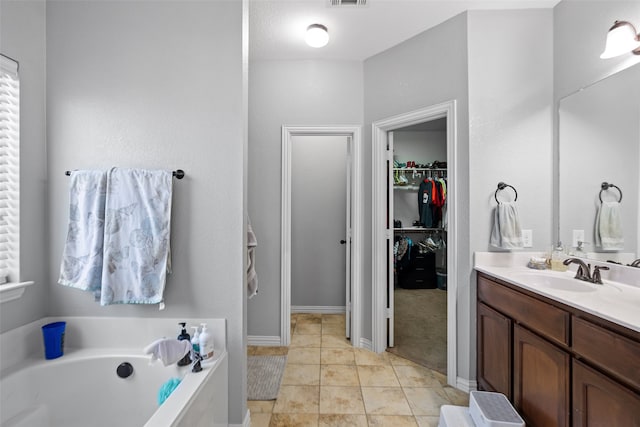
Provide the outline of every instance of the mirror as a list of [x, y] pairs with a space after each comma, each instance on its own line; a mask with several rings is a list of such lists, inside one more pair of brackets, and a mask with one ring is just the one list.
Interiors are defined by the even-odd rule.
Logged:
[[[640, 65], [639, 63], [561, 99], [559, 109], [559, 239], [576, 255], [601, 260], [611, 260], [627, 264], [637, 258], [640, 237]], [[600, 196], [605, 203], [603, 209], [619, 210], [620, 228], [612, 221], [603, 221], [604, 226], [602, 242], [619, 241], [618, 249], [608, 249], [596, 241], [596, 217], [601, 205]], [[585, 248], [583, 252], [576, 251], [574, 235], [579, 236], [581, 229], [584, 233]], [[619, 188], [602, 189], [603, 182], [613, 184]], [[615, 237], [617, 228], [622, 230], [621, 238]], [[617, 207], [607, 203], [621, 201]]]

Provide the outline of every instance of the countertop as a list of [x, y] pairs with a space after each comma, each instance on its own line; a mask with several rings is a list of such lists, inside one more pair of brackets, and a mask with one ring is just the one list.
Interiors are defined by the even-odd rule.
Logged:
[[[542, 256], [537, 253], [510, 253], [476, 252], [474, 269], [522, 288], [607, 320], [640, 333], [640, 269], [630, 267], [607, 264], [612, 270], [602, 272], [603, 285], [591, 284], [574, 278], [576, 268], [575, 264], [570, 265], [570, 270], [564, 272], [530, 269], [526, 265], [531, 256]], [[544, 284], [555, 280], [561, 284], [565, 283], [572, 287], [556, 286], [548, 286]], [[592, 264], [593, 260], [584, 260]], [[601, 266], [605, 263], [596, 263]]]

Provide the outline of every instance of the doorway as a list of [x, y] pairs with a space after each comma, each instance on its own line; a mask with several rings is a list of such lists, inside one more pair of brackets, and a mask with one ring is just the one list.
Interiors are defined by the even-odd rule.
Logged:
[[389, 325], [387, 351], [445, 375], [447, 374], [447, 292], [446, 283], [447, 271], [446, 258], [447, 236], [447, 178], [446, 119], [444, 117], [389, 131], [387, 137], [389, 149], [393, 154], [393, 181], [389, 188], [389, 217], [393, 219], [393, 251], [390, 262], [393, 267], [393, 325]]
[[[304, 222], [294, 221], [292, 216], [294, 212], [292, 197], [296, 175], [304, 174], [304, 164], [294, 165], [294, 153], [316, 154], [314, 169], [318, 170], [317, 163], [328, 162], [332, 159], [321, 158], [322, 147], [317, 144], [328, 143], [327, 148], [340, 146], [342, 141], [346, 144], [343, 164], [336, 167], [327, 166], [327, 172], [343, 170], [346, 174], [346, 185], [341, 193], [345, 194], [342, 217], [345, 226], [340, 239], [330, 237], [324, 245], [336, 245], [338, 249], [334, 252], [342, 253], [343, 259], [336, 261], [342, 265], [340, 269], [344, 274], [344, 300], [344, 311], [346, 312], [345, 333], [355, 347], [360, 344], [360, 320], [361, 264], [361, 226], [362, 198], [360, 171], [360, 128], [356, 126], [322, 127], [304, 127], [282, 126], [282, 202], [281, 255], [281, 346], [288, 346], [290, 342], [292, 299], [292, 278], [294, 274], [301, 278], [306, 274], [314, 274], [312, 266], [294, 266], [293, 261], [305, 263], [314, 261], [305, 261], [299, 252], [304, 249], [297, 242], [294, 246], [292, 239], [294, 230], [299, 234], [305, 226]], [[321, 191], [310, 188], [308, 197], [321, 197]], [[305, 211], [308, 207], [298, 205], [295, 209], [299, 214], [305, 215]], [[320, 298], [336, 298], [325, 294]], [[318, 306], [317, 311], [322, 313], [323, 307]], [[301, 295], [300, 302], [309, 296]], [[317, 289], [310, 294], [316, 293], [324, 291]]]
[[444, 103], [396, 116], [373, 123], [373, 228], [373, 271], [372, 308], [373, 350], [379, 353], [386, 350], [390, 338], [393, 343], [394, 319], [394, 269], [393, 263], [394, 235], [393, 212], [389, 210], [391, 193], [393, 186], [393, 141], [389, 142], [390, 132], [429, 121], [445, 119], [446, 125], [447, 200], [447, 222], [448, 220], [446, 255], [447, 287], [446, 299], [447, 339], [446, 359], [447, 381], [452, 386], [456, 385], [457, 362], [456, 345], [457, 341], [456, 316], [457, 260], [455, 254], [457, 238], [456, 189], [456, 105], [454, 100]]

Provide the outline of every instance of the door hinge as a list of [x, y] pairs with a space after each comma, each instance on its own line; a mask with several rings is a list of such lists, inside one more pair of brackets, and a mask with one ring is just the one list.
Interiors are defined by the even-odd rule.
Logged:
[[388, 319], [392, 317], [392, 309], [388, 308], [386, 308], [385, 311], [385, 318]]

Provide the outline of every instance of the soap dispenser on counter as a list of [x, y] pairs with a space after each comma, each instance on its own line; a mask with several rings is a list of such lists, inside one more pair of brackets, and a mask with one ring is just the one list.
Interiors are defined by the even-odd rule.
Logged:
[[[181, 331], [177, 338], [179, 341], [186, 340], [190, 342], [191, 340], [191, 336], [187, 333], [186, 328], [186, 322], [180, 322], [179, 325], [181, 325]], [[186, 366], [191, 364], [190, 352], [177, 362], [178, 367], [179, 366]]]
[[564, 252], [564, 248], [560, 240], [552, 250], [550, 263], [551, 265], [551, 270], [563, 272], [567, 270], [567, 266], [563, 264]]
[[203, 361], [205, 362], [213, 360], [214, 352], [214, 347], [213, 336], [209, 332], [206, 323], [201, 323], [202, 330], [199, 336], [200, 346], [200, 353]]

